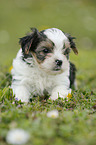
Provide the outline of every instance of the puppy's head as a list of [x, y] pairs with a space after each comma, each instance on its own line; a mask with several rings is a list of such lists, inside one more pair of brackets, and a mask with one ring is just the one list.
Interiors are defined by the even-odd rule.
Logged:
[[39, 32], [36, 28], [32, 28], [32, 33], [20, 39], [20, 43], [22, 48], [23, 56], [27, 59], [29, 59], [30, 55], [35, 61], [36, 65], [38, 65], [41, 69], [50, 74], [58, 74], [64, 72], [67, 68], [68, 70], [69, 64], [69, 54], [71, 49], [73, 50], [75, 54], [78, 54], [78, 52], [76, 48], [75, 43], [73, 41], [74, 37], [71, 37], [71, 35], [63, 32], [60, 30], [56, 28], [47, 29]]

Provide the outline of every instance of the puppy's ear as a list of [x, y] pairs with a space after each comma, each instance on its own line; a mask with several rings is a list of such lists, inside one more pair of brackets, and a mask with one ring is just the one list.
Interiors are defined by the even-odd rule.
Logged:
[[70, 34], [66, 33], [65, 32], [65, 36], [69, 39], [70, 45], [70, 46], [76, 55], [78, 54], [78, 50], [77, 49], [74, 41], [72, 40], [77, 38], [71, 36]]
[[39, 41], [39, 37], [40, 37], [39, 31], [35, 28], [31, 28], [32, 32], [30, 33], [26, 36], [22, 38], [21, 37], [19, 42], [21, 45], [22, 50], [24, 54], [28, 54], [30, 50], [35, 49], [34, 47], [36, 47], [36, 45]]

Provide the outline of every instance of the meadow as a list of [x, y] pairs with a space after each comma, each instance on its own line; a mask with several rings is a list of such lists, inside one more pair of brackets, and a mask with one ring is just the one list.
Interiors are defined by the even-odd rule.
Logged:
[[[29, 139], [24, 143], [27, 145], [77, 145], [96, 145], [96, 39], [96, 0], [72, 0], [74, 1], [68, 0], [23, 0], [0, 0], [0, 145], [14, 144], [13, 143], [8, 143], [7, 137], [9, 132], [13, 129], [21, 129], [29, 134]], [[33, 98], [32, 101], [27, 104], [21, 102], [15, 99], [12, 92], [10, 88], [12, 78], [11, 75], [12, 61], [20, 47], [18, 42], [20, 37], [24, 36], [26, 32], [30, 31], [30, 27], [35, 27], [40, 30], [52, 27], [57, 27], [65, 32], [69, 32], [72, 36], [76, 36], [77, 39], [75, 41], [79, 52], [77, 57], [72, 51], [70, 55], [70, 60], [76, 65], [77, 71], [77, 82], [78, 88], [72, 92], [71, 96], [65, 99], [60, 99], [60, 98], [55, 101], [38, 96]], [[48, 115], [48, 111], [49, 112], [53, 110], [53, 115]], [[55, 111], [59, 112], [56, 117]], [[16, 138], [18, 140], [22, 139], [22, 135], [21, 138]], [[15, 144], [19, 144], [15, 142]]]

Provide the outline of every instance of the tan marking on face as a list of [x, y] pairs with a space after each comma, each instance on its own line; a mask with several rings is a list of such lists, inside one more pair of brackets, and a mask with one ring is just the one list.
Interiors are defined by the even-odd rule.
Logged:
[[67, 42], [65, 42], [65, 49], [70, 48], [70, 44], [67, 40]]
[[53, 45], [51, 41], [47, 39], [47, 41], [43, 41], [38, 45], [36, 50], [39, 51], [37, 50], [42, 50], [40, 49], [45, 47], [46, 48], [53, 49]]
[[32, 54], [34, 57], [37, 63], [40, 64], [42, 63], [42, 60], [38, 59], [37, 59], [36, 55], [37, 54], [32, 52]]
[[[38, 64], [43, 63], [45, 59], [46, 59], [51, 56], [51, 55], [53, 52], [53, 45], [51, 41], [47, 39], [46, 41], [42, 41], [37, 47], [35, 51], [36, 52], [32, 52], [33, 55]], [[43, 51], [45, 50], [43, 49], [47, 49], [48, 51], [48, 53]]]

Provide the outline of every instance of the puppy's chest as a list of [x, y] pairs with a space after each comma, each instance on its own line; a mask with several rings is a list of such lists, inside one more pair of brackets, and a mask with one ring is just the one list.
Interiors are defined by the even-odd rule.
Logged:
[[36, 93], [37, 91], [37, 95], [39, 93], [40, 94], [44, 94], [42, 93], [46, 90], [49, 94], [50, 93], [52, 89], [53, 89], [56, 84], [56, 78], [55, 80], [54, 76], [50, 76], [44, 73], [44, 74], [41, 72], [35, 72], [35, 74], [34, 72], [32, 76], [31, 74], [31, 82], [32, 88], [33, 88]]

